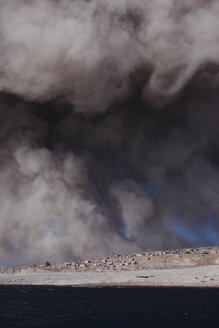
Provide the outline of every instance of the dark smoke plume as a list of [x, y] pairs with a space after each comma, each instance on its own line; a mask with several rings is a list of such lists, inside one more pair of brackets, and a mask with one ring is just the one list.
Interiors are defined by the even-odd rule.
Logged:
[[208, 243], [217, 244], [219, 240], [219, 20], [219, 3], [215, 0], [152, 0], [73, 0], [0, 0], [0, 265], [12, 265], [24, 263], [38, 263], [45, 260], [56, 261], [133, 252], [149, 249], [163, 249]]

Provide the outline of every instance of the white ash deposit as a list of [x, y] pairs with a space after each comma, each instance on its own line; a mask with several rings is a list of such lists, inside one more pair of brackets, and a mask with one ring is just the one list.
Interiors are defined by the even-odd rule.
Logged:
[[219, 286], [219, 247], [202, 247], [200, 248], [192, 248], [179, 250], [150, 252], [128, 255], [118, 255], [101, 259], [93, 259], [55, 264], [48, 262], [42, 265], [24, 266], [0, 269], [0, 284], [60, 285], [71, 285], [75, 286], [84, 285], [99, 285], [103, 286], [110, 285], [127, 285], [166, 286]]

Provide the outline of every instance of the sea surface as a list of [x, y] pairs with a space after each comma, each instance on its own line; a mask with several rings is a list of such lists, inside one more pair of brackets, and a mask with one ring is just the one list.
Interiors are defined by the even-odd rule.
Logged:
[[143, 327], [147, 328], [158, 327], [194, 327], [219, 328], [219, 288], [179, 288], [137, 287], [107, 287], [95, 288], [39, 286], [17, 286], [0, 286], [0, 328], [16, 327], [29, 328], [34, 327], [47, 328], [66, 327], [64, 328], [73, 327], [116, 328]]

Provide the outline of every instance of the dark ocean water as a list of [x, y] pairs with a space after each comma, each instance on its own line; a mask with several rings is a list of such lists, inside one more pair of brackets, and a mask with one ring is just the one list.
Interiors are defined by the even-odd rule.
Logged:
[[27, 328], [36, 327], [44, 328], [69, 327], [76, 327], [113, 328], [146, 327], [150, 328], [155, 327], [215, 327], [219, 328], [219, 288], [149, 288], [141, 287], [117, 288], [113, 287], [95, 288], [55, 287], [47, 286], [0, 286], [0, 328], [17, 327]]

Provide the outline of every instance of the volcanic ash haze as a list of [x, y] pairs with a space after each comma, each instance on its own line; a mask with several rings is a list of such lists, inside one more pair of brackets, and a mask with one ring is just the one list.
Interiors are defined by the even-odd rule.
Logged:
[[122, 252], [126, 253], [152, 249], [165, 249], [191, 245], [218, 244], [219, 240], [219, 143], [219, 1], [134, 0], [124, 0], [74, 0], [0, 0], [0, 265], [10, 265], [38, 263], [46, 260], [55, 261], [91, 257], [99, 257]]

